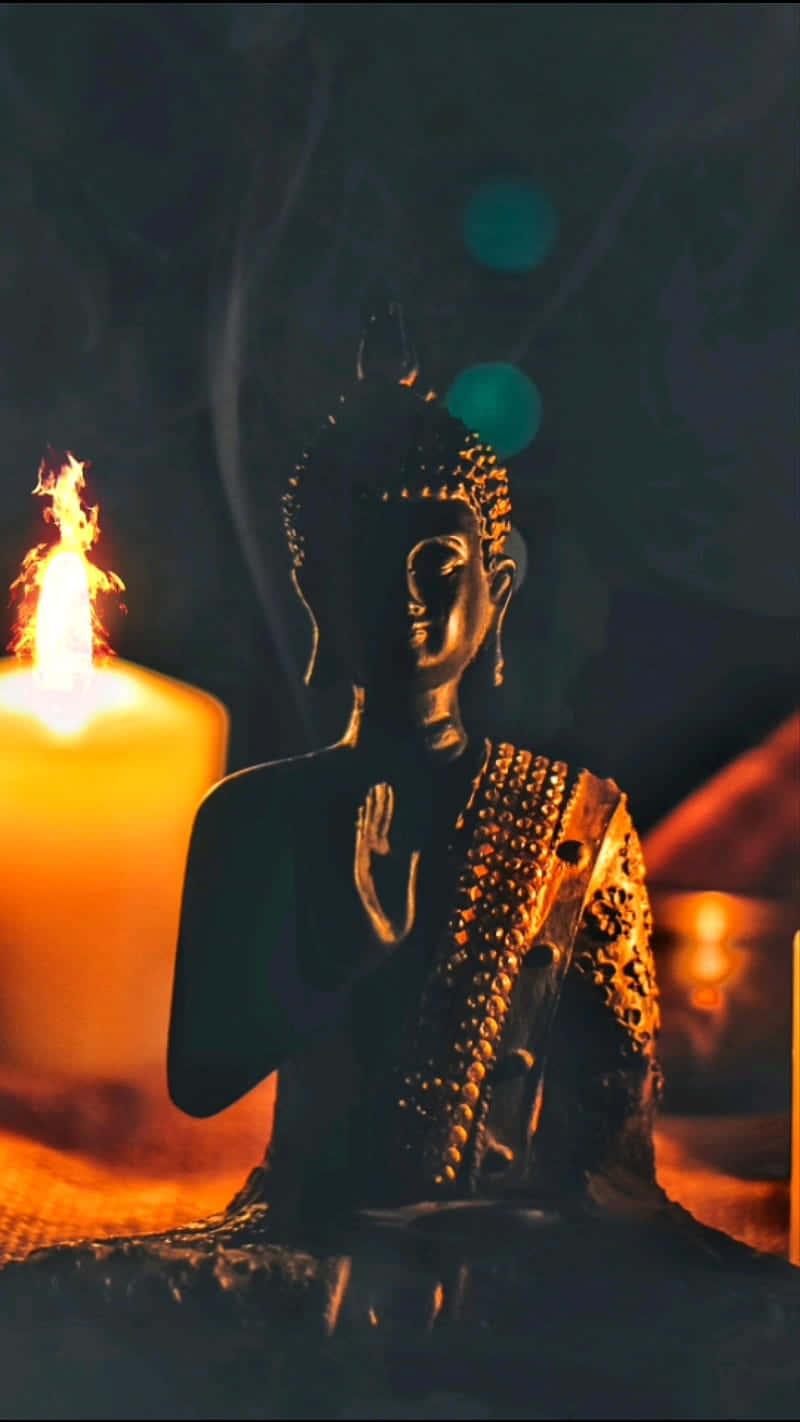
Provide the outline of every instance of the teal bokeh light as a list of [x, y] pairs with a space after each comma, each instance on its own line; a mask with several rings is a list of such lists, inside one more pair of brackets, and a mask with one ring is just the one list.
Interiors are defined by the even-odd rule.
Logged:
[[446, 403], [448, 410], [466, 424], [469, 430], [477, 433], [503, 457], [517, 454], [529, 444], [537, 434], [542, 419], [542, 402], [538, 389], [525, 373], [516, 366], [505, 362], [493, 362], [468, 367], [457, 376], [447, 392]]
[[499, 272], [523, 273], [539, 265], [553, 249], [558, 235], [558, 216], [549, 198], [529, 179], [506, 177], [487, 180], [474, 190], [465, 207], [463, 218], [463, 237], [469, 252], [482, 265]]

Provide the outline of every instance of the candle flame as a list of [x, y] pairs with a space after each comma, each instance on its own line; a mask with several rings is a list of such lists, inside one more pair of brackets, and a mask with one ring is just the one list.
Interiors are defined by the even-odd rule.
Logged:
[[24, 556], [19, 575], [11, 585], [11, 598], [17, 605], [16, 621], [8, 648], [22, 662], [32, 664], [38, 715], [54, 729], [66, 732], [78, 729], [92, 712], [87, 694], [97, 667], [114, 655], [97, 605], [100, 595], [124, 592], [124, 584], [118, 574], [98, 568], [87, 555], [100, 535], [98, 506], [87, 506], [82, 501], [87, 465], [68, 452], [61, 456], [48, 449], [40, 465], [33, 494], [51, 499], [43, 512], [45, 522], [54, 526], [59, 536], [55, 542], [37, 544]]
[[68, 690], [77, 684], [85, 681], [91, 670], [93, 654], [93, 637], [89, 583], [83, 561], [76, 552], [58, 550], [47, 562], [42, 574], [35, 620], [34, 660], [40, 684], [54, 690]]
[[54, 525], [59, 534], [56, 544], [41, 543], [30, 550], [23, 560], [20, 573], [11, 586], [12, 597], [18, 605], [18, 614], [8, 650], [24, 661], [32, 661], [48, 681], [71, 664], [76, 675], [83, 675], [89, 665], [114, 655], [98, 609], [98, 595], [124, 592], [124, 583], [116, 573], [103, 571], [86, 556], [99, 537], [98, 506], [85, 506], [81, 498], [88, 464], [79, 462], [69, 451], [62, 458], [49, 449], [40, 465], [33, 494], [52, 499], [43, 514], [45, 522]]

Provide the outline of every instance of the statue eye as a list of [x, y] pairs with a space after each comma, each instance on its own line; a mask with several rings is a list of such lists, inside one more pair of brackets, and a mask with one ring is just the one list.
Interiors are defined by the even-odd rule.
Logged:
[[468, 559], [468, 552], [459, 541], [441, 538], [434, 538], [420, 542], [408, 557], [407, 568], [409, 575], [415, 578], [438, 580], [454, 577], [463, 569]]

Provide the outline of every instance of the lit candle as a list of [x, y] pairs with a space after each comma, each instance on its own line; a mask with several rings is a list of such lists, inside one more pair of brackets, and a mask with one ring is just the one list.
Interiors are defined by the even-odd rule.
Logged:
[[97, 609], [96, 593], [122, 591], [121, 579], [96, 568], [86, 555], [98, 536], [97, 510], [83, 507], [84, 467], [68, 455], [60, 468], [43, 462], [35, 492], [53, 499], [44, 516], [59, 529], [59, 542], [30, 551], [14, 587], [21, 608], [11, 648], [19, 654], [0, 663], [0, 1067], [6, 1072], [72, 1079], [146, 1084], [163, 1070], [183, 874], [194, 813], [206, 790], [224, 774], [228, 719], [225, 708], [208, 694], [136, 666], [110, 659]]
[[790, 1215], [790, 1234], [789, 1257], [791, 1263], [800, 1267], [800, 930], [794, 935], [793, 948], [793, 1021], [792, 1052], [792, 1114], [791, 1147]]

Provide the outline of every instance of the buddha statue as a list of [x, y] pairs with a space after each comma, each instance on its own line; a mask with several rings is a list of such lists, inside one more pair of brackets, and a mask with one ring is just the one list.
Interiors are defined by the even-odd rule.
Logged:
[[331, 747], [232, 774], [208, 795], [196, 817], [186, 876], [168, 1055], [169, 1088], [175, 1104], [196, 1117], [217, 1113], [278, 1069], [274, 1132], [265, 1157], [229, 1209], [226, 1227], [286, 1239], [361, 1210], [404, 1208], [416, 1202], [515, 1201], [556, 1209], [607, 1193], [621, 1177], [657, 1195], [651, 1130], [660, 1077], [655, 1053], [658, 1007], [642, 856], [625, 797], [614, 783], [502, 740], [481, 724], [491, 687], [502, 683], [502, 633], [514, 586], [509, 475], [491, 448], [429, 395], [423, 398], [397, 306], [368, 324], [358, 361], [358, 380], [292, 474], [283, 506], [295, 587], [312, 620], [313, 652], [307, 675], [346, 676], [354, 687], [354, 711], [344, 736]]
[[[89, 1397], [82, 1415], [121, 1415], [119, 1397], [144, 1388], [143, 1416], [595, 1416], [739, 1416], [742, 1392], [758, 1399], [743, 1415], [796, 1415], [794, 1373], [775, 1394], [771, 1363], [794, 1369], [800, 1304], [792, 1270], [700, 1225], [662, 1194], [655, 1177], [651, 1121], [659, 1090], [658, 1007], [641, 851], [624, 796], [614, 783], [503, 740], [482, 722], [502, 675], [502, 633], [514, 586], [508, 474], [490, 449], [433, 399], [417, 394], [414, 356], [391, 342], [403, 326], [396, 308], [386, 328], [370, 322], [355, 385], [293, 473], [284, 508], [295, 587], [313, 621], [313, 675], [350, 678], [354, 713], [336, 745], [230, 775], [207, 796], [196, 816], [186, 875], [168, 1050], [169, 1089], [177, 1106], [198, 1117], [216, 1114], [277, 1069], [276, 1121], [264, 1158], [223, 1213], [162, 1234], [89, 1241], [44, 1251], [2, 1271], [4, 1315], [39, 1321], [46, 1396]], [[64, 1342], [85, 1335], [98, 1339], [97, 1368]], [[719, 1378], [732, 1379], [733, 1411], [714, 1404]], [[30, 1365], [16, 1383], [30, 1416]], [[103, 1412], [96, 1389], [106, 1377], [111, 1399]]]

